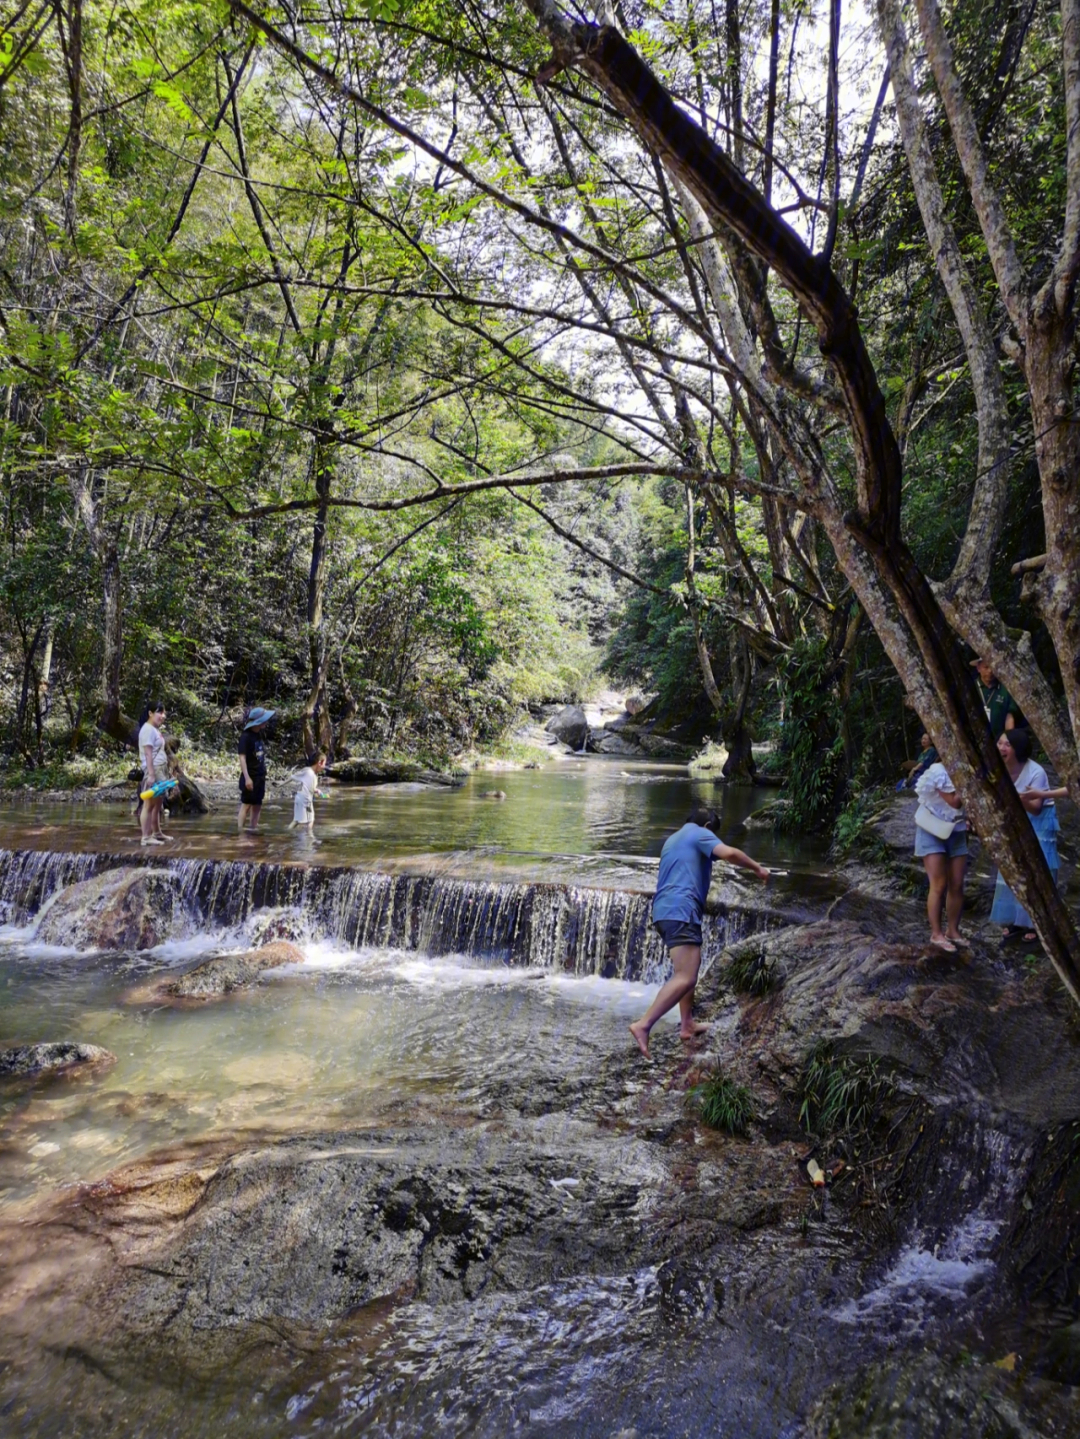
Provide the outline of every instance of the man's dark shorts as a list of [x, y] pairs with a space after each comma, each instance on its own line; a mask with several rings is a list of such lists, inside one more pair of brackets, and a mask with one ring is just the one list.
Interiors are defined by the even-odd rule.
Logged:
[[248, 805], [261, 806], [265, 800], [266, 777], [253, 777], [253, 784], [251, 789], [246, 789], [242, 774], [239, 780], [240, 803]]
[[669, 950], [675, 947], [689, 945], [701, 947], [703, 942], [701, 925], [692, 921], [677, 919], [661, 919], [653, 922], [653, 926], [660, 935], [665, 945]]

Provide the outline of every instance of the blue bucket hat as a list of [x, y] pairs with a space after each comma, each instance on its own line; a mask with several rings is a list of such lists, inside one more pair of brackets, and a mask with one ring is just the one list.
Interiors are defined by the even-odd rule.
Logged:
[[244, 726], [245, 731], [252, 728], [267, 722], [277, 711], [270, 709], [266, 709], [256, 706], [250, 712], [247, 720]]

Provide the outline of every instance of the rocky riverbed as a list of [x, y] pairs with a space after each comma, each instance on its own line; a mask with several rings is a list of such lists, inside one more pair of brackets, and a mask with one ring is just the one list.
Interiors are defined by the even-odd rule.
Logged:
[[[0, 1152], [32, 1175], [37, 1157], [100, 1152], [143, 1132], [137, 1157], [60, 1188], [27, 1190], [0, 1209], [0, 1412], [11, 1435], [50, 1436], [506, 1435], [862, 1439], [1072, 1439], [1080, 1408], [1080, 1024], [1052, 970], [1037, 957], [1003, 954], [979, 921], [970, 952], [950, 956], [927, 946], [919, 898], [908, 893], [904, 799], [892, 803], [862, 888], [839, 890], [815, 921], [753, 931], [709, 921], [728, 944], [698, 987], [709, 1034], [691, 1049], [661, 1026], [646, 1066], [626, 1033], [628, 981], [548, 968], [508, 969], [481, 956], [429, 962], [389, 948], [326, 960], [311, 938], [316, 892], [302, 872], [207, 867], [189, 888], [139, 868], [105, 868], [47, 897], [46, 868], [18, 871], [42, 943], [79, 946], [36, 963], [59, 997], [78, 979], [87, 1000], [67, 1008], [62, 1044], [19, 1050], [0, 1085]], [[738, 1138], [705, 1125], [701, 1101], [722, 1081], [742, 1089], [752, 1115]], [[434, 888], [388, 886], [384, 933], [428, 932], [401, 907], [433, 904]], [[344, 913], [377, 892], [325, 886], [338, 936], [369, 931]], [[483, 886], [454, 898], [456, 946], [476, 933]], [[208, 957], [182, 958], [200, 927], [240, 923]], [[111, 1041], [95, 1049], [70, 1028], [81, 1012]], [[521, 921], [487, 895], [511, 949]], [[151, 1072], [140, 1090], [127, 1052], [140, 1047]], [[225, 905], [226, 880], [245, 904]]]
[[[1070, 1338], [1080, 1277], [1080, 1033], [1056, 980], [1045, 971], [980, 951], [964, 964], [913, 943], [890, 943], [866, 923], [827, 921], [743, 940], [712, 970], [701, 995], [713, 1032], [693, 1054], [664, 1033], [651, 1068], [609, 1033], [606, 1049], [549, 1032], [498, 1068], [463, 1065], [458, 1081], [385, 1103], [377, 1123], [277, 1134], [239, 1132], [166, 1150], [7, 1215], [0, 1232], [0, 1397], [12, 1434], [393, 1434], [692, 1435], [1074, 1435], [1080, 1367]], [[863, 1120], [809, 1137], [799, 1121], [811, 1051], [837, 1066], [873, 1066], [876, 1087]], [[687, 1096], [717, 1068], [749, 1088], [756, 1115], [744, 1140], [706, 1129]], [[751, 960], [769, 972], [764, 995], [739, 996]], [[824, 1191], [808, 1184], [808, 1154], [831, 1176]]]

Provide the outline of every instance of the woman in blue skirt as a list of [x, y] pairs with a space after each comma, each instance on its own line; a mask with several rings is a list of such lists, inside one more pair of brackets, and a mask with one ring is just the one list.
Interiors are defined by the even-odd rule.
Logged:
[[[1057, 839], [1059, 828], [1054, 801], [1049, 794], [1050, 788], [1045, 769], [1031, 758], [1032, 738], [1028, 729], [1014, 728], [1003, 733], [998, 742], [998, 748], [1038, 837], [1049, 868], [1056, 884], [1059, 866]], [[1002, 942], [1035, 943], [1037, 938], [1032, 920], [998, 873], [990, 919], [1003, 925]]]

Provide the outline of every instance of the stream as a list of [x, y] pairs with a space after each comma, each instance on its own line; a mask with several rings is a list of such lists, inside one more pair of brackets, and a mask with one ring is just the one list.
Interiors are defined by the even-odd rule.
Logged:
[[[692, 785], [677, 767], [586, 759], [552, 771], [473, 776], [461, 790], [336, 788], [319, 807], [314, 845], [284, 831], [290, 806], [267, 805], [260, 839], [238, 839], [231, 810], [170, 825], [173, 847], [141, 853], [123, 806], [6, 805], [0, 817], [0, 1047], [64, 1038], [103, 1047], [115, 1060], [72, 1074], [0, 1081], [0, 1411], [5, 1436], [49, 1436], [363, 1436], [492, 1435], [797, 1439], [825, 1390], [896, 1351], [922, 1360], [944, 1346], [984, 1345], [999, 1304], [995, 1250], [1035, 1150], [1021, 1127], [954, 1129], [916, 1214], [870, 1242], [851, 1214], [809, 1194], [798, 1168], [799, 1132], [777, 1116], [751, 1142], [730, 1140], [689, 1120], [684, 1095], [696, 1072], [670, 1021], [656, 1030], [657, 1065], [642, 1066], [625, 1031], [665, 977], [665, 957], [647, 923], [658, 848], [696, 796], [723, 801], [723, 837], [788, 872], [768, 890], [719, 865], [705, 926], [708, 957], [742, 940], [780, 938], [825, 915], [843, 887], [806, 840], [741, 829], [760, 793]], [[264, 971], [256, 985], [209, 1003], [162, 1004], [150, 987], [211, 957], [287, 938], [304, 959]], [[146, 870], [152, 944], [111, 946], [94, 942], [103, 902]], [[748, 1054], [731, 1008], [721, 1014], [713, 1043]], [[828, 939], [838, 955], [866, 944], [852, 927]], [[1059, 1435], [1055, 1397], [1039, 1433]], [[749, 1040], [765, 1075], [767, 1037]]]

